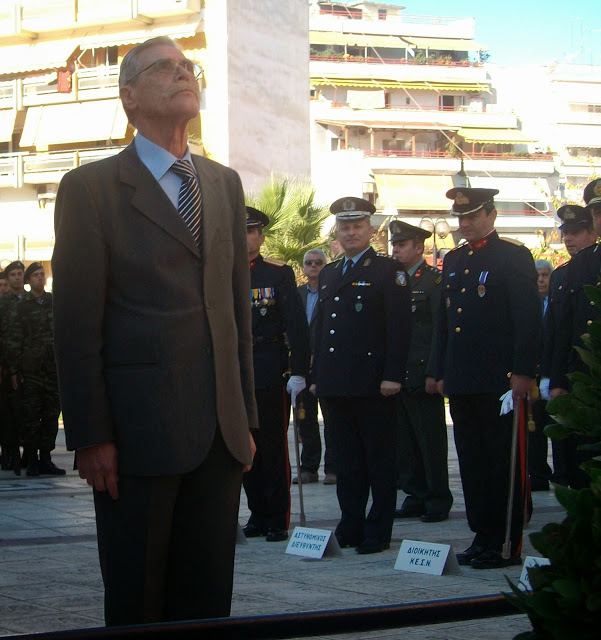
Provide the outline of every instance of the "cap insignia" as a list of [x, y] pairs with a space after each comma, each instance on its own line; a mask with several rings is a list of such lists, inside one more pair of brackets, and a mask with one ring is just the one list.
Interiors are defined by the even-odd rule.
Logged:
[[593, 189], [594, 196], [601, 197], [601, 180], [597, 181]]
[[354, 211], [356, 208], [355, 203], [353, 200], [347, 199], [345, 200], [344, 200], [342, 204], [344, 212], [345, 211]]
[[469, 198], [462, 192], [457, 192], [455, 199], [455, 204], [458, 205], [465, 205], [469, 204]]

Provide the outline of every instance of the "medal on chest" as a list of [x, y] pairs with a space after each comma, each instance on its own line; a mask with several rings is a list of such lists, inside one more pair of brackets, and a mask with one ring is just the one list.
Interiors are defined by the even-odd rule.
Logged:
[[477, 291], [479, 297], [482, 298], [486, 295], [486, 290], [485, 283], [488, 277], [489, 273], [488, 271], [482, 271], [479, 277]]

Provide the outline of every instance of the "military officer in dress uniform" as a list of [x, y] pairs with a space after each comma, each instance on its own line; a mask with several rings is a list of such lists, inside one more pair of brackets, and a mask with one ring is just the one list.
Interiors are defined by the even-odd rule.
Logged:
[[[298, 393], [304, 389], [310, 361], [309, 330], [292, 269], [283, 262], [262, 256], [259, 251], [265, 239], [262, 229], [269, 224], [269, 217], [255, 208], [247, 207], [247, 238], [251, 278], [250, 301], [252, 312], [253, 357], [255, 390], [259, 421], [259, 431], [253, 433], [257, 449], [251, 470], [244, 475], [243, 482], [251, 515], [243, 531], [247, 537], [265, 537], [268, 542], [286, 541], [290, 515], [290, 470], [287, 441], [290, 406], [289, 391], [294, 407]], [[288, 372], [292, 373], [287, 384], [285, 376]]]
[[[545, 400], [550, 400], [550, 379], [553, 369], [553, 359], [556, 352], [558, 334], [563, 308], [567, 295], [567, 279], [570, 260], [556, 268], [551, 274], [549, 285], [549, 302], [547, 311], [544, 315], [543, 334], [543, 352], [540, 369], [541, 378], [540, 385], [541, 396]], [[564, 244], [571, 258], [595, 244], [597, 237], [590, 210], [576, 205], [564, 205], [556, 212], [562, 223], [559, 228], [563, 235]], [[577, 468], [579, 464], [575, 437], [562, 440], [554, 440], [552, 444], [554, 468], [552, 480], [563, 485], [576, 487], [581, 486], [586, 477], [584, 473]], [[545, 424], [550, 424], [548, 419]]]
[[[524, 455], [520, 456], [514, 478], [516, 483], [511, 512], [511, 547], [508, 559], [502, 556], [508, 509], [513, 411], [500, 416], [500, 397], [511, 389], [514, 400], [525, 400], [537, 370], [540, 348], [542, 313], [537, 287], [537, 275], [530, 251], [516, 241], [499, 238], [494, 228], [496, 211], [493, 199], [498, 189], [453, 188], [445, 195], [453, 200], [452, 213], [459, 217], [459, 227], [467, 242], [447, 254], [444, 259], [439, 334], [438, 374], [439, 386], [449, 398], [469, 526], [476, 535], [470, 547], [458, 555], [458, 563], [480, 569], [495, 568], [520, 564], [525, 495], [526, 491], [521, 480], [526, 475]], [[521, 429], [520, 442], [525, 439], [525, 429]]]
[[[410, 293], [407, 274], [403, 265], [387, 257], [377, 255], [369, 243], [373, 233], [370, 218], [376, 209], [369, 201], [346, 196], [333, 203], [329, 209], [336, 217], [337, 238], [344, 251], [343, 258], [326, 266], [320, 274], [318, 311], [313, 368], [316, 395], [327, 408], [337, 453], [337, 494], [342, 516], [335, 533], [341, 547], [355, 547], [359, 554], [377, 553], [389, 548], [396, 500], [396, 416], [398, 397], [405, 375], [411, 332]], [[365, 511], [371, 489], [372, 505], [367, 517]]]
[[407, 495], [401, 508], [394, 513], [396, 518], [420, 517], [423, 522], [439, 522], [447, 519], [453, 500], [448, 481], [448, 447], [444, 403], [444, 399], [438, 392], [436, 381], [436, 359], [437, 323], [440, 301], [441, 271], [428, 265], [423, 258], [424, 241], [431, 236], [431, 232], [395, 219], [390, 224], [392, 257], [402, 262], [408, 273], [411, 290], [412, 337], [407, 366], [407, 375], [400, 394], [399, 421], [399, 486]]

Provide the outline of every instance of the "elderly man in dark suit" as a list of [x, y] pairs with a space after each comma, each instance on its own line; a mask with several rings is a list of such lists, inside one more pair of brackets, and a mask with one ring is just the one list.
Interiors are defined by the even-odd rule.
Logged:
[[168, 38], [155, 38], [132, 49], [123, 60], [120, 73], [120, 96], [129, 120], [138, 132], [134, 142], [119, 155], [76, 169], [63, 177], [56, 200], [56, 241], [53, 263], [55, 306], [55, 341], [67, 447], [76, 451], [79, 473], [94, 489], [100, 561], [105, 588], [105, 618], [109, 626], [229, 615], [237, 519], [242, 473], [252, 462], [253, 446], [248, 429], [257, 427], [253, 384], [248, 272], [244, 197], [237, 173], [207, 159], [191, 155], [187, 145], [186, 125], [199, 111], [198, 69]]
[[[322, 451], [322, 445], [318, 420], [318, 399], [307, 389], [301, 392], [300, 398], [304, 411], [304, 416], [299, 421], [299, 431], [302, 442], [301, 465], [299, 475], [293, 479], [293, 483], [298, 483], [299, 479], [304, 484], [318, 481], [318, 469], [321, 461]], [[311, 348], [314, 348], [317, 316], [318, 286], [319, 275], [327, 262], [326, 254], [320, 249], [306, 251], [303, 261], [303, 271], [307, 279], [306, 283], [297, 287], [305, 310], [310, 332]], [[336, 484], [335, 453], [331, 430], [328, 421], [326, 408], [321, 406], [324, 423], [324, 436], [325, 442], [324, 465], [325, 476], [323, 482], [326, 486]]]

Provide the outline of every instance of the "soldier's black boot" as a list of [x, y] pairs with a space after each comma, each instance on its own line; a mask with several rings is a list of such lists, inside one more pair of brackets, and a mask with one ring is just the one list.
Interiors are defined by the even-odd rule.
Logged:
[[32, 449], [27, 449], [28, 459], [28, 464], [26, 474], [29, 477], [34, 477], [40, 475], [37, 451]]
[[40, 450], [39, 471], [40, 474], [55, 475], [65, 475], [66, 471], [57, 467], [52, 461], [50, 451]]

